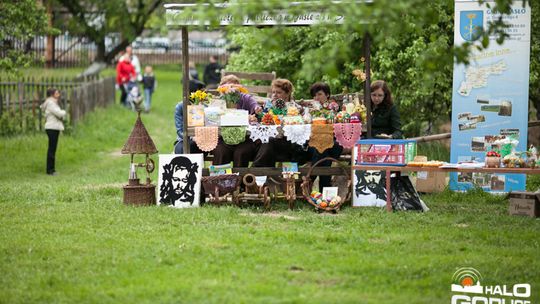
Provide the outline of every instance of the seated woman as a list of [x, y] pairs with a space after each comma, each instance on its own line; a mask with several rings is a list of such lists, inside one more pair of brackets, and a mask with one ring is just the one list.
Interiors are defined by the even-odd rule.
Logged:
[[[317, 82], [311, 86], [310, 93], [315, 102], [321, 105], [327, 103], [331, 94], [330, 87], [325, 83], [321, 82]], [[344, 149], [334, 140], [334, 144], [333, 147], [327, 149], [322, 153], [318, 152], [316, 148], [310, 147], [309, 151], [311, 155], [311, 159], [312, 165], [318, 161], [326, 157], [330, 157], [338, 159]], [[322, 188], [331, 186], [331, 176], [319, 176], [319, 188], [322, 192]], [[325, 161], [320, 164], [320, 166], [325, 167], [330, 167], [332, 163], [331, 161]]]
[[391, 139], [401, 139], [402, 136], [400, 116], [396, 106], [393, 103], [391, 92], [388, 87], [386, 81], [378, 80], [371, 83], [371, 99], [372, 121], [371, 129], [372, 137], [376, 138]]
[[[183, 143], [184, 139], [183, 110], [183, 101], [179, 101], [175, 107], [175, 112], [174, 116], [175, 124], [177, 135], [177, 139], [174, 144], [174, 154], [184, 154]], [[193, 139], [188, 137], [189, 142], [190, 154], [199, 153], [203, 153], [203, 151], [199, 149]]]
[[[305, 162], [308, 155], [307, 151], [305, 151], [298, 145], [292, 143], [283, 138], [271, 138], [268, 143], [261, 144], [258, 150], [252, 165], [254, 167], [274, 167], [276, 161], [289, 161], [301, 163]], [[292, 100], [292, 96], [294, 88], [291, 82], [286, 79], [276, 79], [272, 81], [271, 88], [271, 101], [267, 102], [267, 107], [276, 106], [276, 102], [280, 100], [284, 101], [287, 107], [295, 106], [300, 109], [302, 108]]]
[[[236, 145], [232, 145], [226, 144], [221, 136], [220, 136], [218, 144], [214, 152], [213, 164], [216, 165], [226, 164], [233, 161], [234, 167], [247, 167], [255, 155], [257, 146], [247, 135], [245, 141]], [[237, 109], [243, 109], [248, 111], [250, 115], [250, 121], [257, 121], [255, 114], [261, 113], [262, 109], [258, 104], [256, 100], [249, 94], [240, 93], [240, 98], [237, 104]], [[240, 84], [239, 79], [233, 75], [229, 75], [222, 77], [220, 85], [233, 84]]]

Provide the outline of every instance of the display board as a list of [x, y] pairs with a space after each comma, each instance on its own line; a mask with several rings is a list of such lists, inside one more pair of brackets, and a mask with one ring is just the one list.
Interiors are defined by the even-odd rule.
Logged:
[[[483, 51], [474, 50], [471, 55], [469, 65], [455, 64], [453, 76], [451, 162], [484, 161], [485, 155], [488, 151], [501, 149], [501, 143], [513, 141], [515, 151], [525, 151], [527, 142], [529, 69], [530, 55], [530, 27], [531, 11], [529, 6], [524, 6], [520, 0], [513, 4], [510, 15], [504, 15], [504, 21], [510, 25], [505, 30], [508, 36], [503, 44], [498, 44], [495, 36], [490, 37], [489, 47]], [[487, 1], [480, 5], [477, 1], [455, 0], [455, 23], [454, 42], [456, 46], [468, 42], [480, 44], [477, 40], [489, 22], [497, 20], [501, 14], [489, 7], [495, 6], [495, 1]], [[512, 174], [502, 175], [493, 174], [451, 173], [450, 188], [454, 190], [465, 190], [478, 186], [488, 191], [498, 191], [505, 192], [525, 189], [525, 175]]]

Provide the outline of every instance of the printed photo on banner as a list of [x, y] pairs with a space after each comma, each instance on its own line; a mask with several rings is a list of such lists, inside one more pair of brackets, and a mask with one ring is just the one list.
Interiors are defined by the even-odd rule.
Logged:
[[491, 190], [496, 191], [504, 191], [505, 187], [505, 175], [492, 175], [490, 179], [490, 186]]
[[467, 122], [465, 123], [460, 123], [459, 125], [459, 129], [460, 131], [476, 129], [477, 125], [476, 123], [471, 122]]
[[474, 152], [482, 151], [486, 151], [486, 146], [485, 137], [472, 137], [471, 147], [471, 151], [476, 151]]

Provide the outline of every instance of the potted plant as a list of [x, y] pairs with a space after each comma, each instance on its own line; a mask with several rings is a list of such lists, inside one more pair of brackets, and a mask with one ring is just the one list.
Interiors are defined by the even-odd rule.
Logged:
[[222, 99], [226, 101], [227, 108], [236, 108], [241, 96], [240, 94], [247, 94], [249, 93], [247, 89], [241, 85], [237, 84], [225, 84], [218, 87], [217, 90], [220, 94]]
[[500, 167], [501, 157], [501, 156], [498, 152], [494, 151], [490, 151], [488, 152], [487, 152], [485, 160], [485, 166], [488, 168], [496, 168]]

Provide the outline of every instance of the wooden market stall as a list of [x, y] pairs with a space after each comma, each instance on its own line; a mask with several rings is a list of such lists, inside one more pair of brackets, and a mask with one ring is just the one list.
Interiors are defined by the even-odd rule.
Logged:
[[[219, 27], [234, 26], [254, 26], [258, 27], [279, 26], [310, 26], [320, 23], [316, 20], [333, 20], [332, 24], [340, 24], [344, 16], [331, 16], [323, 12], [307, 13], [313, 15], [313, 18], [292, 18], [287, 11], [277, 10], [274, 12], [267, 12], [268, 15], [275, 14], [276, 18], [246, 18], [240, 22], [236, 23], [232, 21], [232, 16], [220, 16]], [[201, 26], [199, 20], [193, 15], [187, 16], [183, 15], [185, 9], [198, 7], [196, 5], [212, 5], [210, 4], [184, 3], [172, 3], [165, 4], [167, 20], [167, 27], [172, 28], [181, 29], [182, 35], [182, 59], [183, 75], [189, 75], [189, 66], [188, 27], [193, 26]], [[371, 42], [370, 35], [366, 33], [363, 40], [363, 55], [365, 59], [364, 70], [366, 77], [364, 85], [364, 101], [369, 100], [371, 80], [370, 70], [371, 54], [370, 55]], [[189, 103], [189, 77], [183, 77], [183, 113], [187, 113], [187, 107]], [[371, 104], [365, 103], [367, 110], [367, 124], [366, 129], [368, 138], [371, 138]], [[213, 6], [218, 9], [222, 9], [235, 4], [221, 3], [214, 3]], [[187, 119], [184, 119], [184, 138], [188, 138], [188, 128]], [[189, 153], [189, 141], [184, 141], [183, 149]], [[288, 4], [292, 6], [300, 5], [300, 2], [292, 2]], [[364, 5], [369, 5], [369, 3], [364, 3]]]

